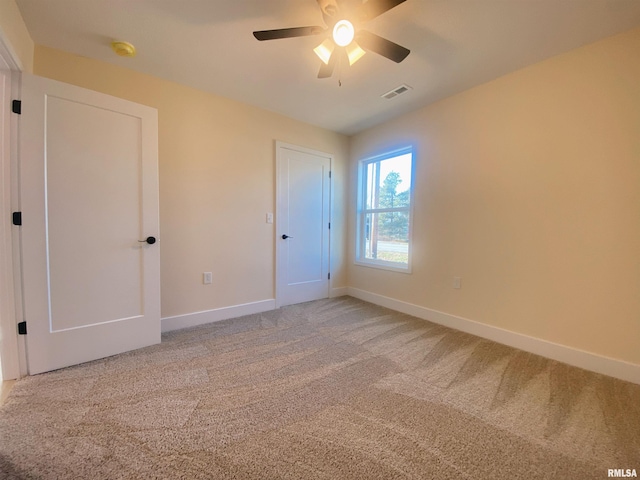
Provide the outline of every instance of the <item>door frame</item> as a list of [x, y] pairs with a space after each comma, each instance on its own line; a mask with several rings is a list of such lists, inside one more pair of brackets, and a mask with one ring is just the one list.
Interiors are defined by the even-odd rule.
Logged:
[[[276, 186], [275, 197], [275, 208], [276, 216], [274, 236], [275, 262], [275, 279], [274, 277], [275, 305], [276, 309], [282, 307], [282, 293], [279, 288], [280, 280], [282, 273], [280, 266], [280, 255], [278, 245], [278, 235], [282, 228], [282, 220], [278, 213], [282, 205], [280, 200], [282, 187], [280, 180], [282, 153], [282, 149], [294, 150], [299, 152], [329, 158], [329, 170], [332, 171], [334, 160], [334, 155], [324, 152], [276, 140], [275, 143], [275, 180]], [[329, 222], [331, 222], [333, 207], [333, 182], [330, 180], [329, 187], [329, 213], [328, 211]], [[329, 229], [328, 253], [329, 273], [332, 269], [331, 245], [332, 239], [332, 230]], [[327, 295], [331, 295], [333, 278], [329, 278], [328, 290]]]
[[[21, 313], [21, 282], [19, 272], [20, 259], [19, 250], [19, 230], [12, 225], [11, 211], [19, 211], [19, 203], [17, 186], [19, 177], [17, 152], [18, 116], [10, 112], [8, 104], [1, 113], [3, 129], [0, 133], [8, 144], [0, 154], [0, 171], [2, 175], [0, 182], [0, 336], [0, 360], [2, 371], [2, 380], [12, 380], [26, 375], [26, 353], [24, 339], [17, 335], [17, 323]], [[0, 67], [8, 73], [10, 99], [20, 99], [20, 80], [23, 66], [2, 31], [0, 29]]]

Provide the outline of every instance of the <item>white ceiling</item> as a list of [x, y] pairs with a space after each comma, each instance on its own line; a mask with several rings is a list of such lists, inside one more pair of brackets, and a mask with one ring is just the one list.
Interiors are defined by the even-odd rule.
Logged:
[[[411, 53], [404, 62], [397, 64], [370, 52], [353, 66], [341, 69], [342, 86], [338, 86], [338, 76], [321, 80], [316, 78], [320, 62], [312, 50], [320, 41], [319, 36], [259, 42], [252, 36], [252, 31], [311, 25], [324, 25], [317, 0], [16, 0], [35, 43], [112, 63], [254, 105], [345, 134], [353, 134], [368, 127], [544, 59], [640, 25], [640, 0], [409, 0], [368, 23], [366, 29], [411, 49]], [[138, 48], [136, 58], [119, 58], [110, 50], [110, 42], [115, 39], [129, 41]], [[379, 96], [404, 83], [410, 85], [413, 90], [391, 101]]]

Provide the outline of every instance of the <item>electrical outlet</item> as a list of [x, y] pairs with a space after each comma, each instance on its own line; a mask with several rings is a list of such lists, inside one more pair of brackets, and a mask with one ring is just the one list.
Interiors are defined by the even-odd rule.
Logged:
[[212, 284], [212, 272], [204, 272], [203, 275], [203, 284]]
[[273, 224], [274, 218], [273, 213], [267, 213], [266, 216], [266, 223], [269, 224]]
[[461, 289], [461, 277], [454, 277], [453, 286], [454, 289]]

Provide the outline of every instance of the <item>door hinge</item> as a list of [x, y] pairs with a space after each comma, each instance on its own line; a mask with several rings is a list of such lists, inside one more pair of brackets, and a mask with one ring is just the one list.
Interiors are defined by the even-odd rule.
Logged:
[[13, 100], [12, 103], [12, 112], [19, 115], [21, 114], [21, 100]]
[[20, 226], [22, 225], [22, 212], [13, 212], [12, 217], [12, 221], [13, 225]]
[[328, 228], [331, 229], [331, 223], [329, 221], [328, 225]]
[[333, 172], [329, 171], [329, 178], [332, 178], [332, 173]]
[[26, 335], [27, 333], [27, 325], [26, 321], [23, 321], [18, 323], [18, 334], [21, 335]]
[[331, 277], [330, 275], [332, 274], [328, 273], [328, 277], [329, 281]]

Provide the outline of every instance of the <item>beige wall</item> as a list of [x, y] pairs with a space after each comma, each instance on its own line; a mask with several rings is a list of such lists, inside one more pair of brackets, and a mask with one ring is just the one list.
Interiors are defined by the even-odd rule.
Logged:
[[24, 22], [20, 12], [14, 0], [0, 0], [0, 34], [5, 42], [12, 51], [13, 54], [21, 64], [22, 71], [33, 72], [34, 44]]
[[[264, 223], [264, 213], [274, 210], [274, 139], [329, 152], [336, 155], [332, 275], [335, 287], [346, 285], [596, 354], [640, 364], [640, 92], [640, 29], [575, 50], [506, 76], [359, 134], [351, 139], [265, 111], [122, 68], [43, 47], [36, 47], [35, 73], [156, 107], [160, 117], [160, 162], [163, 317], [273, 298], [274, 283], [274, 228]], [[417, 153], [413, 274], [408, 275], [352, 265], [356, 165], [358, 159], [411, 141]], [[348, 277], [343, 261], [345, 225], [349, 224]], [[214, 271], [214, 286], [201, 285], [201, 272]], [[345, 199], [348, 148], [351, 152], [349, 199]], [[452, 289], [453, 276], [462, 276], [462, 290]], [[348, 221], [341, 216], [347, 203], [351, 211]]]
[[[332, 281], [334, 287], [346, 286], [346, 269], [344, 259], [346, 229], [344, 211], [348, 155], [347, 137], [260, 109], [116, 66], [36, 45], [35, 56], [35, 74], [102, 92], [157, 108], [159, 113], [159, 142], [162, 316], [166, 317], [236, 305], [274, 298], [275, 264], [274, 225], [265, 224], [265, 213], [275, 211], [275, 139], [334, 154], [333, 177], [334, 208], [332, 228]], [[205, 270], [213, 272], [213, 285], [202, 285], [202, 274]]]
[[[413, 274], [408, 275], [349, 265], [349, 286], [586, 351], [640, 365], [640, 28], [534, 65], [357, 135], [351, 141], [351, 204], [355, 204], [356, 161], [392, 145], [413, 142], [417, 153]], [[453, 276], [462, 276], [462, 290], [452, 289]], [[353, 227], [348, 249], [353, 258]], [[353, 208], [349, 225], [355, 225]]]

